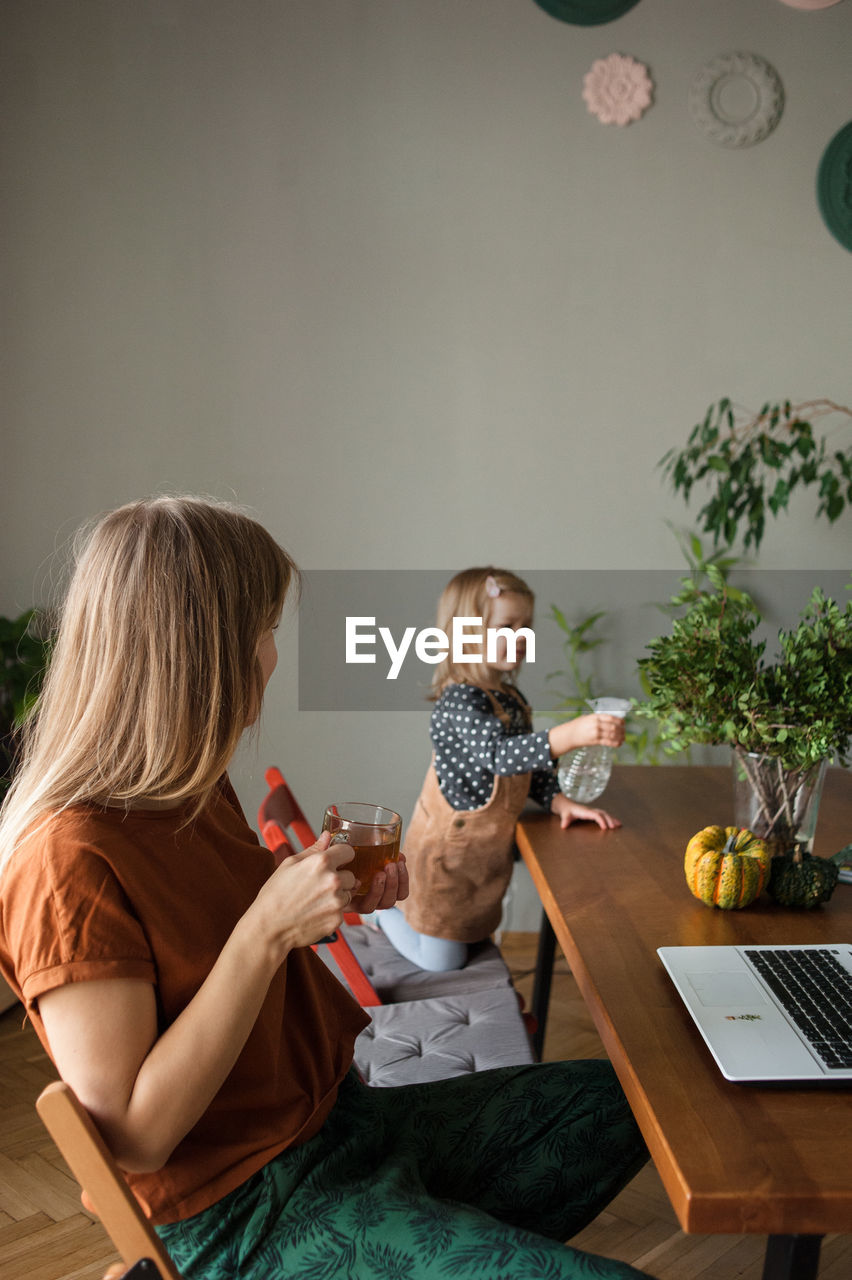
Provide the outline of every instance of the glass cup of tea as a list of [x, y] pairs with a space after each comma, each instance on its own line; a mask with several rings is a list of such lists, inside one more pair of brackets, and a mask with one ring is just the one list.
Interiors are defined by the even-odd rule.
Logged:
[[400, 851], [401, 815], [387, 808], [363, 802], [344, 802], [339, 804], [326, 806], [321, 829], [332, 833], [332, 844], [345, 842], [355, 850], [355, 858], [346, 865], [360, 883], [359, 896], [368, 892], [375, 874], [383, 869], [387, 862], [398, 860]]

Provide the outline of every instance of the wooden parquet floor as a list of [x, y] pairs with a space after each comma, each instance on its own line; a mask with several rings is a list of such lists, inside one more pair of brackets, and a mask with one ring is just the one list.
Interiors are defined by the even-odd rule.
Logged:
[[[55, 1074], [30, 1027], [22, 1025], [22, 1011], [18, 1005], [0, 1016], [0, 1277], [4, 1280], [100, 1280], [107, 1266], [118, 1259], [100, 1224], [82, 1209], [78, 1188], [34, 1111], [34, 1099]], [[590, 1251], [627, 1261], [659, 1280], [762, 1280], [764, 1240], [758, 1237], [685, 1235], [680, 1229], [655, 1170], [649, 1165], [573, 1243]], [[563, 957], [556, 962], [544, 1056], [549, 1059], [603, 1056], [602, 1046]], [[530, 1003], [536, 935], [504, 935], [501, 944], [519, 990]], [[823, 1245], [820, 1280], [852, 1280], [852, 1236], [828, 1236]]]

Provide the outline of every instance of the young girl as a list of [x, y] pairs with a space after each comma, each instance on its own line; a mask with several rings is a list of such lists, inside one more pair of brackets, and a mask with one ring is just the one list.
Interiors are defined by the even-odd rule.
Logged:
[[431, 1280], [453, 1276], [637, 1277], [632, 1268], [592, 1258], [559, 1244], [595, 1216], [644, 1159], [643, 1143], [607, 1062], [510, 1069], [404, 1089], [370, 1089], [352, 1072], [353, 1041], [368, 1019], [309, 947], [338, 926], [355, 892], [363, 909], [389, 908], [408, 892], [404, 859], [361, 886], [347, 868], [353, 851], [326, 836], [276, 867], [246, 822], [225, 771], [242, 732], [257, 719], [276, 657], [274, 630], [296, 571], [288, 556], [260, 526], [235, 509], [189, 497], [130, 503], [97, 524], [76, 565], [36, 720], [0, 822], [0, 969], [18, 993], [46, 1050], [95, 1121], [187, 1280], [272, 1280], [321, 1274], [376, 1280], [390, 1272]]
[[[502, 900], [512, 874], [515, 824], [529, 795], [559, 817], [563, 830], [576, 820], [592, 820], [605, 830], [621, 825], [605, 811], [577, 804], [559, 793], [555, 760], [569, 750], [594, 743], [618, 746], [624, 738], [623, 722], [617, 717], [598, 714], [582, 716], [546, 731], [532, 732], [531, 708], [513, 681], [526, 651], [522, 635], [512, 656], [505, 636], [497, 636], [496, 660], [490, 663], [454, 663], [449, 655], [436, 667], [431, 690], [435, 705], [431, 717], [432, 761], [405, 838], [405, 852], [411, 879], [411, 892], [404, 906], [375, 917], [398, 951], [424, 969], [439, 971], [463, 967], [469, 944], [486, 938], [500, 924]], [[531, 627], [534, 597], [528, 586], [513, 573], [491, 567], [466, 569], [451, 580], [440, 597], [437, 626], [450, 635], [453, 617], [482, 618], [482, 628], [517, 630]]]

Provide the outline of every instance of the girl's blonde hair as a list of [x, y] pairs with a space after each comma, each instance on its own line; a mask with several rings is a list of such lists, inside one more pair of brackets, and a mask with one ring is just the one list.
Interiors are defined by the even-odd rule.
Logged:
[[34, 713], [25, 730], [23, 756], [0, 816], [0, 867], [36, 819], [78, 802], [131, 807], [138, 801], [194, 802], [189, 817], [198, 813], [227, 766], [245, 727], [259, 715], [264, 682], [256, 651], [262, 634], [276, 624], [297, 569], [290, 557], [258, 523], [232, 505], [190, 496], [153, 498], [130, 503], [104, 516], [81, 540], [42, 691]]
[[[439, 600], [436, 626], [451, 636], [454, 617], [482, 617], [483, 630], [489, 626], [494, 603], [500, 594], [513, 593], [528, 598], [531, 614], [534, 606], [534, 594], [523, 580], [508, 570], [487, 566], [467, 569], [455, 575], [446, 586]], [[431, 684], [430, 700], [437, 700], [448, 684], [455, 683], [466, 683], [488, 690], [495, 688], [510, 688], [514, 681], [511, 673], [496, 671], [485, 663], [457, 663], [453, 661], [451, 648], [446, 658], [436, 665]]]

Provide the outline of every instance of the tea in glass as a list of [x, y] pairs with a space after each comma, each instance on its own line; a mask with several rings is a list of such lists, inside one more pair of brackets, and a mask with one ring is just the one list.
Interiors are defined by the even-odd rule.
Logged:
[[398, 860], [400, 850], [401, 816], [390, 809], [363, 802], [344, 802], [326, 807], [321, 830], [332, 832], [332, 843], [345, 842], [353, 848], [356, 857], [346, 865], [360, 882], [362, 894], [367, 892], [376, 873], [382, 870], [387, 862]]

